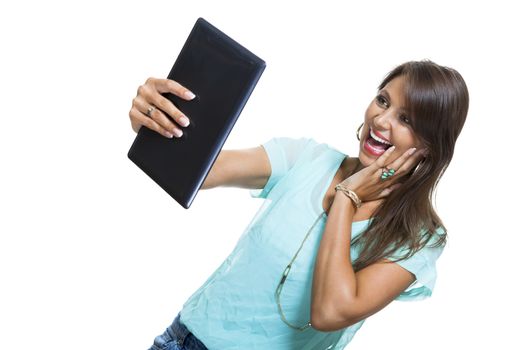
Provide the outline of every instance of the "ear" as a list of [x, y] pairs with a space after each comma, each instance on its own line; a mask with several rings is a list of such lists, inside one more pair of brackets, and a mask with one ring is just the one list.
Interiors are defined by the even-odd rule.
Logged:
[[414, 147], [418, 150], [425, 148], [428, 150], [429, 148], [426, 142], [418, 135], [416, 135], [416, 141]]

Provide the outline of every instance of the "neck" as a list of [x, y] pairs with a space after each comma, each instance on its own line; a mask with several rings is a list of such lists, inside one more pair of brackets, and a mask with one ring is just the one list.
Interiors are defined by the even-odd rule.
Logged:
[[[383, 201], [383, 199], [374, 200], [363, 202], [362, 206], [354, 213], [353, 221], [360, 221], [370, 219], [374, 214], [377, 208]], [[346, 165], [342, 171], [343, 177], [339, 182], [343, 181], [349, 177], [366, 167], [360, 162], [358, 157], [356, 158], [349, 158]]]
[[345, 179], [351, 176], [365, 167], [364, 166], [360, 161], [359, 158], [350, 158], [348, 164], [345, 168], [343, 172], [343, 178]]

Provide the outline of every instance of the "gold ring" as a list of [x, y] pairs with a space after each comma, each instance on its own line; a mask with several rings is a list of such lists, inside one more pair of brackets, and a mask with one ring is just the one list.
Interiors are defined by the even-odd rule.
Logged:
[[151, 118], [151, 115], [156, 108], [155, 107], [151, 105], [152, 106], [149, 106], [147, 110], [146, 115]]

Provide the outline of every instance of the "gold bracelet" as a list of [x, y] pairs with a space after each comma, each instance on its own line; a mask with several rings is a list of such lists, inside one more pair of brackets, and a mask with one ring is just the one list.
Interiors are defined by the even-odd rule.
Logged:
[[347, 188], [340, 184], [338, 184], [335, 188], [336, 191], [339, 190], [341, 191], [355, 203], [356, 208], [360, 208], [362, 204], [361, 200], [359, 198], [355, 192]]

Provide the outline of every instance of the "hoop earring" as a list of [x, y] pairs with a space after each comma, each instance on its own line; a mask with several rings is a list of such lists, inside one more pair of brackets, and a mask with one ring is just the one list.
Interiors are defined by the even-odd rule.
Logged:
[[416, 173], [423, 163], [424, 163], [425, 159], [424, 159], [420, 161], [414, 169], [413, 168], [412, 174]]
[[358, 141], [360, 141], [360, 132], [364, 124], [364, 121], [358, 128], [356, 134], [356, 138], [357, 136]]

